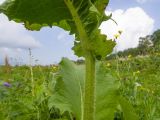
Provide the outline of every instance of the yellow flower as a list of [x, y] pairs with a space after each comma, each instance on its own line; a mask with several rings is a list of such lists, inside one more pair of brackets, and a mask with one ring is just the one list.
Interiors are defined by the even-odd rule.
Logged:
[[128, 58], [132, 58], [132, 57], [131, 53], [129, 56], [128, 54]]
[[141, 72], [139, 70], [135, 73], [139, 74]]
[[115, 39], [119, 38], [121, 36], [118, 34], [116, 34], [114, 35]]
[[53, 66], [53, 71], [56, 71], [57, 69], [57, 67], [55, 66]]
[[136, 74], [140, 74], [140, 71], [139, 70], [135, 72], [133, 72], [133, 76], [138, 75]]
[[108, 62], [106, 66], [109, 67], [112, 65], [109, 63]]

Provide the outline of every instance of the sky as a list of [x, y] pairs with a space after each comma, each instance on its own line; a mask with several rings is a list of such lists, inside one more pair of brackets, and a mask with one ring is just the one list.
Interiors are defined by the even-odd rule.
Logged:
[[[7, 17], [0, 13], [0, 64], [4, 64], [4, 56], [8, 56], [10, 63], [15, 64], [29, 64], [29, 52], [28, 48], [32, 48], [33, 63], [45, 65], [54, 64], [58, 63], [62, 57], [67, 57], [72, 60], [75, 60], [79, 57], [76, 57], [71, 49], [73, 46], [74, 36], [69, 35], [68, 33], [61, 29], [57, 27], [50, 28], [46, 27], [37, 32], [38, 31], [29, 31], [24, 28], [22, 24], [18, 24], [12, 21], [8, 21]], [[133, 48], [137, 46], [139, 41], [139, 37], [143, 37], [149, 34], [151, 34], [156, 30], [160, 28], [160, 14], [157, 12], [160, 10], [159, 6], [160, 4], [160, 0], [111, 0], [105, 12], [108, 16], [111, 12], [114, 20], [119, 24], [117, 25], [111, 20], [103, 22], [100, 27], [102, 34], [106, 34], [109, 38], [113, 38], [116, 33], [120, 30], [124, 31], [118, 40], [117, 38], [117, 45], [114, 50], [117, 51], [121, 51], [129, 48]], [[0, 0], [1, 4], [4, 0]]]

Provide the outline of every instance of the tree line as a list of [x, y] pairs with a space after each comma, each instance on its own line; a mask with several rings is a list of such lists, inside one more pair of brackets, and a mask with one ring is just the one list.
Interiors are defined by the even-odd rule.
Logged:
[[122, 57], [126, 57], [130, 55], [134, 57], [135, 56], [139, 56], [137, 55], [143, 56], [147, 55], [158, 54], [159, 56], [160, 52], [160, 29], [159, 29], [154, 32], [153, 33], [153, 34], [145, 36], [146, 37], [140, 37], [139, 39], [139, 43], [137, 47], [135, 48], [130, 48], [126, 50], [117, 52], [117, 53], [112, 54], [107, 57], [107, 59], [112, 59], [117, 57], [115, 56]]

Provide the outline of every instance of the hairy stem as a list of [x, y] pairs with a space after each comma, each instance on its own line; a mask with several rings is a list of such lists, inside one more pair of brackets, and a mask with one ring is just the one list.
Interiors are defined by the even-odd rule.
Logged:
[[92, 55], [91, 52], [88, 52], [88, 53], [85, 58], [86, 62], [86, 69], [85, 88], [84, 104], [84, 112], [83, 116], [84, 120], [94, 120], [95, 116], [94, 117], [95, 113], [95, 59]]
[[68, 8], [69, 9], [74, 21], [75, 21], [76, 26], [79, 33], [80, 38], [81, 42], [81, 45], [85, 54], [86, 66], [85, 82], [84, 99], [84, 103], [80, 103], [83, 104], [83, 108], [81, 114], [81, 120], [94, 120], [95, 112], [95, 59], [91, 52], [89, 48], [89, 41], [88, 36], [85, 30], [82, 22], [73, 4], [70, 0], [64, 0]]

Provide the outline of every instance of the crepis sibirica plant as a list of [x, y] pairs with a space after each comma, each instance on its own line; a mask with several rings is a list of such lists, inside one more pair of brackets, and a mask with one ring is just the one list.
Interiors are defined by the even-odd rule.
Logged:
[[[103, 75], [105, 74], [102, 67], [96, 67], [96, 61], [104, 59], [107, 55], [111, 53], [116, 43], [112, 40], [108, 39], [106, 35], [101, 34], [99, 27], [103, 21], [111, 20], [111, 15], [107, 16], [105, 14], [105, 9], [109, 2], [109, 0], [6, 0], [0, 7], [0, 12], [8, 16], [9, 20], [13, 20], [19, 23], [23, 23], [25, 27], [29, 30], [34, 30], [39, 31], [43, 27], [48, 27], [57, 26], [64, 29], [65, 31], [69, 31], [71, 35], [75, 35], [74, 45], [73, 50], [75, 54], [79, 57], [84, 57], [85, 61], [84, 74], [79, 75], [81, 71], [68, 60], [64, 58], [61, 63], [61, 73], [64, 78], [61, 81], [65, 87], [60, 89], [66, 89], [63, 93], [59, 94], [58, 93], [52, 98], [53, 105], [59, 108], [63, 111], [68, 111], [72, 113], [76, 120], [109, 120], [113, 119], [114, 113], [115, 104], [112, 103], [119, 98], [117, 98], [114, 100], [112, 99], [115, 87], [113, 81], [105, 81], [106, 77], [112, 80], [112, 76]], [[77, 81], [67, 78], [67, 74], [71, 74], [70, 77], [74, 76]], [[62, 97], [67, 104], [68, 105], [63, 105], [63, 102]], [[60, 92], [57, 87], [57, 90], [55, 86], [55, 91]], [[69, 97], [65, 97], [68, 95], [73, 95]], [[110, 94], [106, 93], [110, 90]], [[77, 78], [76, 76], [72, 74], [77, 74]], [[68, 81], [65, 81], [65, 77]], [[112, 87], [108, 86], [112, 84]], [[112, 92], [112, 98], [110, 95]], [[110, 29], [109, 27], [105, 29]], [[58, 81], [57, 84], [58, 87]], [[61, 100], [61, 106], [60, 102]]]

